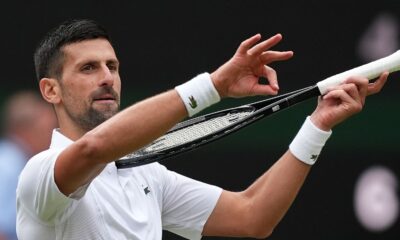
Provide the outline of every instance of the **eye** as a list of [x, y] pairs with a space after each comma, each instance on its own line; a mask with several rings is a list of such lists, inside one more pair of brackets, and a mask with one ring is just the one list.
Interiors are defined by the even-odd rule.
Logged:
[[94, 70], [95, 68], [96, 67], [92, 64], [88, 64], [84, 65], [81, 69], [81, 71], [85, 72], [89, 72]]
[[107, 66], [108, 67], [110, 71], [118, 71], [118, 64], [116, 63], [108, 63]]

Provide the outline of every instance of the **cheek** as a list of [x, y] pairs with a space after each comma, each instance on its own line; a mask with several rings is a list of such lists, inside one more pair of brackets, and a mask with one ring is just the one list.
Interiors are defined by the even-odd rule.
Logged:
[[121, 86], [121, 80], [119, 75], [118, 75], [114, 83], [114, 85], [118, 86], [120, 90]]
[[89, 97], [87, 97], [91, 94], [86, 93], [86, 91], [81, 88], [82, 89], [76, 88], [71, 88], [63, 92], [63, 103], [66, 109], [71, 112], [81, 112], [85, 109], [88, 108], [89, 102]]
[[119, 78], [114, 82], [114, 86], [113, 87], [116, 92], [120, 95], [121, 93], [121, 80]]
[[84, 79], [78, 79], [75, 81], [70, 81], [67, 87], [66, 85], [63, 89], [63, 97], [69, 101], [73, 101], [77, 102], [86, 101], [90, 95], [90, 93], [95, 86], [92, 82]]
[[116, 90], [120, 96], [121, 90], [121, 84], [120, 84], [116, 86]]

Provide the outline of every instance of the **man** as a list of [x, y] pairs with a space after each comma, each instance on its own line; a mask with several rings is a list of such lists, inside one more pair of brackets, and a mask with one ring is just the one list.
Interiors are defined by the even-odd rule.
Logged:
[[0, 240], [12, 240], [17, 239], [16, 232], [16, 195], [15, 193], [18, 181], [18, 177], [29, 158], [47, 148], [50, 142], [52, 129], [56, 126], [57, 121], [51, 105], [44, 101], [39, 94], [32, 90], [21, 90], [11, 95], [5, 102], [1, 116], [2, 122], [2, 132], [3, 136], [0, 142]]
[[[211, 74], [205, 73], [175, 88], [140, 102], [118, 113], [121, 84], [119, 73], [119, 63], [106, 31], [91, 20], [74, 20], [62, 24], [50, 32], [39, 45], [35, 53], [35, 63], [40, 89], [44, 98], [54, 105], [60, 128], [54, 131], [50, 148], [32, 158], [22, 173], [17, 191], [18, 218], [17, 229], [19, 239], [161, 239], [162, 229], [168, 230], [190, 239], [200, 239], [202, 235], [267, 237], [289, 208], [314, 162], [309, 156], [318, 154], [329, 136], [332, 127], [362, 109], [367, 94], [379, 92], [389, 75], [385, 73], [373, 84], [368, 85], [367, 79], [359, 77], [349, 78], [346, 83], [333, 89], [321, 99], [316, 110], [307, 120], [285, 154], [263, 175], [247, 189], [241, 192], [232, 192], [187, 178], [171, 171], [157, 163], [129, 169], [116, 169], [113, 161], [144, 146], [163, 134], [178, 122], [225, 97], [237, 97], [257, 95], [276, 95], [279, 88], [275, 71], [265, 64], [291, 58], [294, 52], [288, 51], [281, 52], [268, 50], [282, 39], [280, 33], [257, 44], [262, 37], [258, 34], [242, 42], [234, 56], [227, 62]], [[270, 84], [258, 84], [259, 77], [266, 77]], [[190, 105], [190, 99], [197, 101], [197, 106]]]

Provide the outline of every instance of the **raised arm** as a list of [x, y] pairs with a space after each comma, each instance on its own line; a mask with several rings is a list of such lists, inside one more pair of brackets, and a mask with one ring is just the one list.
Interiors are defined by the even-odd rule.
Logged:
[[145, 100], [138, 103], [117, 114], [113, 117], [86, 134], [63, 151], [58, 158], [55, 167], [55, 180], [59, 188], [64, 194], [68, 195], [73, 192], [79, 187], [88, 183], [100, 173], [107, 164], [141, 147], [150, 142], [168, 130], [177, 122], [183, 119], [187, 114], [186, 110], [176, 91], [172, 90]]
[[[277, 162], [256, 181], [244, 191], [238, 192], [223, 191], [221, 196], [213, 212], [205, 225], [203, 231], [203, 235], [221, 236], [250, 237], [264, 238], [270, 235], [275, 227], [283, 217], [296, 197], [310, 170], [311, 166], [299, 160], [299, 157], [294, 155], [289, 149]], [[310, 117], [311, 124], [313, 128], [317, 128], [324, 131], [328, 131], [338, 124], [361, 110], [365, 102], [366, 95], [373, 94], [379, 92], [387, 79], [388, 73], [384, 73], [374, 84], [368, 84], [368, 80], [360, 77], [354, 77], [350, 79], [344, 84], [333, 89], [327, 94], [321, 98], [317, 107]]]

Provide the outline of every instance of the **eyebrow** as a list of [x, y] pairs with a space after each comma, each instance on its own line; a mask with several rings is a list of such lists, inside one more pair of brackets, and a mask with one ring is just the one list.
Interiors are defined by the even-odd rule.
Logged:
[[[76, 66], [80, 67], [85, 65], [88, 64], [97, 64], [101, 61], [96, 60], [92, 60], [88, 59], [77, 63]], [[118, 59], [108, 59], [110, 60], [106, 60], [106, 64], [115, 64], [119, 65], [120, 63]]]
[[110, 59], [112, 60], [107, 60], [106, 63], [110, 63], [119, 65], [120, 63], [118, 59]]

